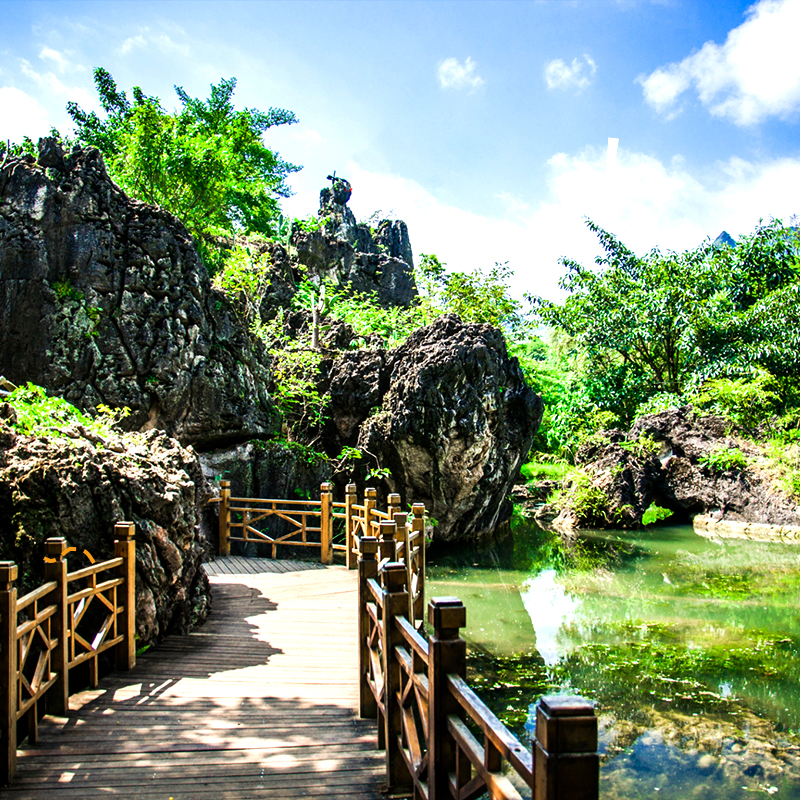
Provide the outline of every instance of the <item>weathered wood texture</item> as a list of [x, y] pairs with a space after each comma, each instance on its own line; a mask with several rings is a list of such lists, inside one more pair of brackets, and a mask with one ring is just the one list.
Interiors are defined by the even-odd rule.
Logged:
[[385, 757], [375, 749], [375, 723], [358, 719], [357, 576], [343, 567], [316, 568], [311, 564], [272, 562], [289, 570], [247, 575], [247, 560], [230, 558], [207, 566], [214, 586], [214, 608], [205, 626], [188, 636], [173, 636], [140, 656], [132, 672], [116, 673], [102, 680], [99, 689], [72, 696], [70, 718], [45, 717], [39, 728], [39, 745], [19, 751], [17, 779], [4, 793], [13, 800], [105, 796], [178, 800], [318, 797], [379, 798]]
[[18, 570], [12, 562], [0, 562], [0, 748], [0, 786], [13, 780], [16, 771], [19, 722], [24, 718], [27, 726], [22, 735], [31, 744], [36, 744], [42, 704], [52, 713], [63, 713], [68, 707], [70, 669], [88, 663], [92, 686], [97, 686], [99, 655], [114, 648], [118, 668], [131, 669], [135, 664], [135, 563], [134, 524], [124, 521], [115, 526], [115, 558], [98, 563], [84, 550], [92, 565], [71, 572], [67, 570], [66, 556], [77, 548], [67, 548], [64, 537], [51, 537], [45, 543], [45, 583], [19, 598], [15, 586]]
[[[592, 704], [579, 697], [553, 696], [540, 698], [537, 710], [537, 730], [531, 754], [465, 683], [466, 643], [458, 632], [466, 625], [466, 607], [455, 597], [431, 598], [428, 607], [428, 623], [433, 632], [426, 639], [411, 621], [407, 565], [397, 560], [397, 541], [382, 536], [380, 542], [374, 537], [360, 537], [359, 580], [359, 630], [360, 716], [377, 719], [379, 748], [385, 749], [386, 784], [392, 793], [405, 792], [417, 800], [472, 800], [485, 796], [493, 800], [522, 800], [518, 786], [538, 800], [598, 800], [597, 720]], [[380, 522], [382, 532], [392, 523]]]

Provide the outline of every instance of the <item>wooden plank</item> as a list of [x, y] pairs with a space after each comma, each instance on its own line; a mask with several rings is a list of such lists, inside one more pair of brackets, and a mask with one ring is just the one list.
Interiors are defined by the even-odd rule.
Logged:
[[[233, 557], [206, 564], [214, 595], [213, 611], [205, 627], [189, 635], [172, 637], [143, 654], [131, 671], [112, 673], [98, 688], [71, 696], [69, 717], [44, 717], [37, 747], [19, 750], [18, 779], [5, 791], [16, 800], [87, 797], [110, 793], [117, 797], [187, 800], [260, 798], [333, 797], [379, 800], [384, 755], [375, 749], [374, 722], [357, 719], [358, 690], [356, 576], [345, 568]], [[277, 562], [286, 571], [270, 571]]]

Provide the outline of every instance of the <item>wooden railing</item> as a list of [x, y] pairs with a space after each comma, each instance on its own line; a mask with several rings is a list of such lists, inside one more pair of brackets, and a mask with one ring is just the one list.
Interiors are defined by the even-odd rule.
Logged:
[[[17, 728], [19, 720], [26, 719], [28, 741], [35, 743], [38, 737], [39, 704], [43, 699], [48, 712], [63, 715], [69, 710], [69, 671], [80, 664], [88, 661], [90, 681], [95, 688], [98, 680], [98, 656], [113, 647], [117, 668], [130, 669], [135, 665], [135, 548], [133, 523], [123, 522], [115, 525], [115, 557], [73, 572], [67, 572], [66, 541], [58, 536], [45, 541], [45, 583], [19, 599], [14, 585], [18, 575], [17, 565], [12, 562], [0, 562], [0, 750], [0, 784], [8, 784], [16, 772]], [[96, 613], [86, 614], [90, 607], [100, 611], [98, 626]]]
[[[231, 495], [230, 481], [222, 480], [219, 501], [219, 555], [230, 555], [230, 542], [256, 543], [269, 546], [271, 558], [277, 558], [279, 545], [319, 548], [321, 563], [332, 564], [334, 552], [344, 552], [348, 569], [356, 569], [359, 555], [359, 540], [363, 535], [376, 536], [383, 542], [397, 542], [391, 546], [406, 566], [410, 591], [414, 601], [408, 617], [418, 624], [424, 617], [424, 601], [425, 549], [424, 545], [425, 509], [424, 504], [413, 504], [410, 515], [400, 510], [401, 499], [399, 494], [389, 494], [386, 509], [377, 508], [377, 491], [373, 488], [366, 488], [362, 503], [358, 502], [357, 487], [353, 484], [347, 485], [344, 502], [334, 502], [331, 483], [321, 483], [319, 500], [296, 500], [235, 497]], [[335, 530], [338, 526], [341, 541], [336, 541]], [[389, 552], [390, 545], [382, 544], [383, 551]]]
[[408, 569], [376, 537], [361, 537], [359, 564], [359, 630], [360, 716], [378, 719], [378, 747], [386, 751], [386, 784], [390, 793], [408, 792], [416, 800], [472, 800], [486, 794], [493, 800], [516, 800], [521, 797], [514, 785], [512, 777], [530, 789], [533, 800], [596, 800], [598, 794], [597, 720], [592, 705], [580, 697], [545, 696], [538, 700], [536, 734], [532, 752], [523, 746], [466, 683], [466, 642], [458, 635], [466, 620], [466, 608], [456, 597], [433, 598], [428, 605], [428, 622], [434, 631], [428, 638], [410, 621], [412, 599], [408, 591]]

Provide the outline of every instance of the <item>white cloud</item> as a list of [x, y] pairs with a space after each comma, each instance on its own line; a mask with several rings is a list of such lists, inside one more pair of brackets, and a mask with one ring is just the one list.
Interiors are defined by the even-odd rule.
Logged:
[[68, 86], [52, 72], [36, 72], [28, 61], [23, 59], [20, 63], [20, 70], [24, 76], [28, 78], [41, 88], [43, 96], [49, 95], [48, 100], [57, 102], [61, 105], [67, 101], [76, 101], [85, 108], [93, 108], [97, 106], [97, 101], [90, 91], [80, 86]]
[[582, 58], [574, 58], [569, 66], [563, 59], [555, 59], [545, 64], [544, 76], [548, 89], [557, 89], [566, 90], [572, 88], [583, 90], [589, 86], [597, 70], [596, 62], [588, 55], [584, 54]]
[[146, 47], [147, 43], [145, 39], [140, 33], [134, 36], [126, 38], [118, 50], [121, 55], [126, 55], [130, 53], [135, 49], [141, 49]]
[[735, 237], [753, 231], [760, 218], [780, 217], [787, 221], [798, 211], [794, 187], [800, 184], [800, 158], [786, 158], [760, 163], [735, 158], [718, 164], [705, 176], [692, 175], [678, 155], [667, 164], [647, 155], [619, 150], [612, 175], [606, 171], [607, 147], [596, 147], [574, 154], [557, 153], [549, 159], [546, 198], [535, 204], [504, 194], [505, 213], [493, 218], [442, 202], [430, 190], [412, 180], [367, 169], [351, 161], [342, 172], [355, 187], [351, 204], [357, 218], [366, 219], [377, 208], [392, 208], [408, 225], [414, 254], [435, 253], [453, 269], [468, 271], [507, 260], [515, 273], [511, 286], [517, 297], [528, 291], [556, 299], [560, 294], [557, 284], [564, 271], [558, 260], [564, 255], [589, 266], [600, 252], [596, 237], [585, 228], [586, 216], [609, 230], [640, 255], [654, 248], [679, 251], [696, 247], [707, 238], [715, 238], [724, 228]]
[[475, 63], [469, 56], [462, 65], [456, 58], [449, 58], [444, 60], [439, 64], [437, 72], [439, 83], [442, 88], [466, 89], [475, 90], [484, 84], [484, 80], [477, 74]]
[[49, 60], [54, 62], [62, 73], [70, 67], [69, 61], [59, 52], [53, 49], [47, 47], [43, 47], [39, 54], [39, 57], [44, 60]]
[[187, 44], [178, 42], [165, 33], [152, 34], [148, 28], [143, 28], [140, 33], [125, 39], [117, 51], [121, 55], [127, 55], [138, 49], [146, 49], [153, 48], [164, 54], [173, 53], [187, 58], [191, 53], [191, 47]]
[[669, 64], [636, 79], [642, 86], [646, 101], [659, 112], [671, 118], [681, 111], [678, 99], [693, 86], [699, 99], [713, 115], [731, 119], [736, 125], [753, 125], [770, 116], [786, 117], [800, 109], [800, 61], [797, 57], [797, 42], [800, 29], [800, 0], [762, 0], [749, 9], [744, 23], [731, 31], [723, 45], [708, 42], [698, 51], [678, 63]]
[[6, 86], [0, 88], [0, 138], [4, 141], [21, 142], [25, 135], [30, 136], [35, 141], [38, 137], [47, 135], [51, 126], [47, 110], [35, 99], [15, 87]]

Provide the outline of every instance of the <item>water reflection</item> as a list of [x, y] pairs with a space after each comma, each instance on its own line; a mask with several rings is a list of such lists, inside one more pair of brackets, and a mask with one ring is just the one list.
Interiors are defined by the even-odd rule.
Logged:
[[558, 581], [556, 569], [549, 568], [543, 570], [533, 577], [524, 580], [521, 590], [522, 603], [532, 622], [536, 639], [536, 647], [545, 664], [551, 666], [557, 664], [563, 656], [563, 650], [559, 643], [560, 630], [574, 623], [579, 603], [578, 599], [566, 591]]
[[433, 561], [428, 595], [459, 595], [468, 607], [466, 637], [471, 644], [469, 677], [489, 705], [522, 737], [531, 732], [530, 704], [543, 692], [574, 691], [596, 700], [601, 717], [602, 789], [606, 797], [734, 798], [764, 793], [800, 798], [800, 699], [797, 691], [800, 669], [800, 548], [789, 545], [705, 539], [684, 526], [641, 531], [593, 532], [567, 543], [556, 535], [520, 523], [510, 550], [485, 560], [470, 554]]

